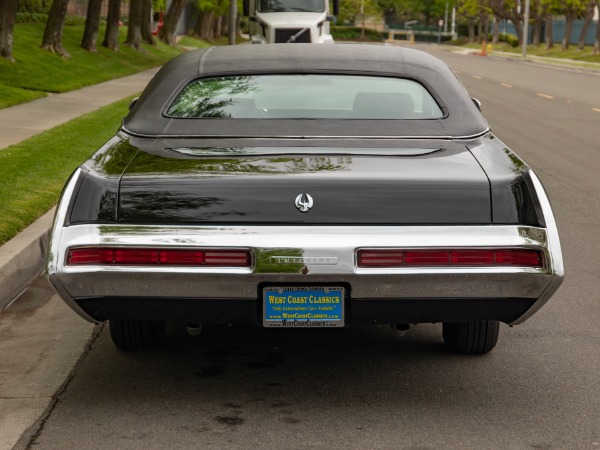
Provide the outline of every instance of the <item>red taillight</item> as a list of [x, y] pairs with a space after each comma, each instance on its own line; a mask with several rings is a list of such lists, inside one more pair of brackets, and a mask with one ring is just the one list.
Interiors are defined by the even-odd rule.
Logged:
[[404, 251], [384, 250], [375, 250], [371, 251], [367, 250], [360, 250], [358, 253], [359, 265], [362, 265], [370, 267], [399, 267], [404, 265]]
[[69, 250], [68, 254], [67, 263], [69, 265], [101, 264], [112, 264], [114, 261], [114, 250], [110, 249], [92, 248], [87, 248], [83, 249], [77, 249]]
[[543, 259], [541, 253], [537, 251], [514, 249], [516, 250], [500, 250], [496, 251], [496, 260], [499, 265], [512, 266], [522, 266], [541, 267], [543, 264]]
[[126, 265], [149, 266], [157, 265], [176, 266], [221, 267], [251, 267], [251, 254], [249, 250], [222, 250], [218, 249], [204, 250], [170, 249], [124, 248], [78, 248], [69, 250], [67, 256], [67, 265]]
[[203, 251], [177, 250], [161, 250], [160, 253], [160, 264], [171, 265], [203, 265], [205, 259]]
[[225, 250], [213, 251], [205, 251], [205, 265], [217, 267], [235, 266], [238, 267], [249, 267], [251, 259], [250, 258], [250, 251], [229, 251]]
[[138, 265], [157, 264], [159, 260], [159, 254], [158, 250], [144, 249], [115, 249], [115, 253], [114, 264], [119, 265]]
[[540, 251], [527, 249], [447, 249], [425, 250], [377, 249], [366, 249], [357, 251], [357, 261], [358, 267], [372, 268], [417, 267], [442, 267], [471, 266], [488, 267], [511, 266], [543, 268], [543, 256]]

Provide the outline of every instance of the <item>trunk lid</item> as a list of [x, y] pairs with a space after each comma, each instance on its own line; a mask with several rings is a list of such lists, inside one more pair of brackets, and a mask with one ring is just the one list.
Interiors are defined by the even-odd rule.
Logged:
[[[442, 148], [385, 148], [379, 149], [317, 148], [238, 148], [232, 149], [178, 148], [159, 154], [140, 151], [122, 176], [119, 195], [118, 221], [127, 223], [216, 224], [308, 224], [312, 225], [389, 224], [491, 224], [490, 186], [487, 176], [466, 147], [448, 143]], [[312, 198], [312, 206], [308, 212], [301, 212], [296, 205], [297, 196], [306, 201], [304, 193]]]

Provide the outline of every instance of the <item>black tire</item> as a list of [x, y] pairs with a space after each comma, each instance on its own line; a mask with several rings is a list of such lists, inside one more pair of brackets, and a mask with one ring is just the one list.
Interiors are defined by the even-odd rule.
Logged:
[[109, 326], [111, 337], [115, 345], [124, 350], [140, 351], [154, 348], [164, 338], [165, 330], [165, 321], [147, 321], [124, 319], [110, 319]]
[[495, 346], [498, 340], [499, 330], [499, 321], [471, 321], [473, 322], [447, 323], [443, 323], [443, 338], [445, 342], [452, 351], [456, 353], [467, 354], [484, 354], [490, 352]]

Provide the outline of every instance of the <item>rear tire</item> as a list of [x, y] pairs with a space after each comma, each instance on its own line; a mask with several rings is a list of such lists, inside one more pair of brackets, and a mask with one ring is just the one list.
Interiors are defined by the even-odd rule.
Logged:
[[498, 340], [499, 330], [499, 321], [473, 321], [471, 322], [449, 323], [443, 323], [443, 339], [448, 346], [453, 352], [463, 354], [484, 354], [490, 352], [495, 346]]
[[124, 350], [138, 351], [147, 350], [155, 347], [164, 338], [165, 330], [165, 321], [148, 321], [125, 319], [110, 319], [109, 326], [111, 337], [115, 345]]

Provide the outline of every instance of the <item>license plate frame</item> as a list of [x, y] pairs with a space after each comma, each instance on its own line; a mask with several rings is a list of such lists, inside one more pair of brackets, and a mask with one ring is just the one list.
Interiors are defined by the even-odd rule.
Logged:
[[341, 286], [269, 286], [262, 289], [263, 307], [262, 319], [264, 327], [271, 328], [330, 328], [345, 327], [345, 289]]

